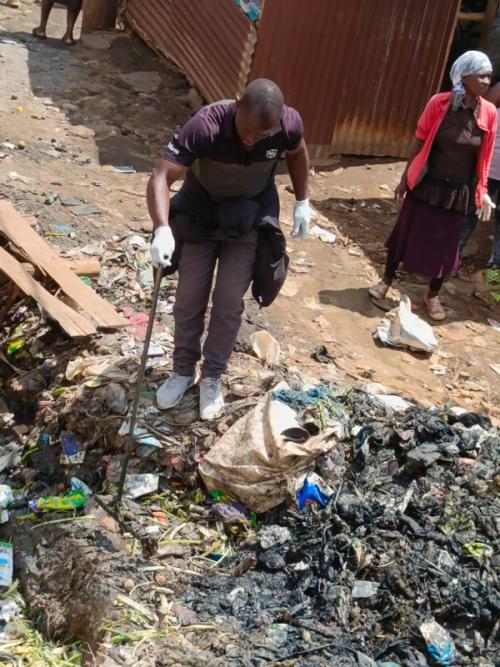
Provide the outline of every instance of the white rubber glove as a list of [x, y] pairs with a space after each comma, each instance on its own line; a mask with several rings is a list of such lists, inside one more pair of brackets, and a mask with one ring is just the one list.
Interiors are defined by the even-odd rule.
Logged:
[[491, 215], [496, 206], [493, 202], [487, 192], [483, 197], [482, 206], [476, 210], [476, 213], [479, 221], [483, 221], [487, 222], [491, 217]]
[[171, 230], [169, 226], [161, 226], [156, 229], [150, 248], [151, 261], [155, 268], [161, 267], [167, 267], [171, 265], [171, 260], [175, 247], [175, 241]]
[[304, 239], [308, 233], [311, 217], [311, 210], [309, 204], [309, 198], [301, 201], [296, 201], [293, 212], [293, 221], [292, 236]]

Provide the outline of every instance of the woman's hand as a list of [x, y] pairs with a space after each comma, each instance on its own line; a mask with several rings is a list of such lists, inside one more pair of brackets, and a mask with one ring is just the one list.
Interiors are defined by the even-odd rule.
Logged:
[[407, 185], [406, 174], [404, 174], [395, 190], [395, 199], [400, 209], [407, 191]]
[[482, 206], [475, 211], [479, 220], [486, 222], [490, 220], [492, 213], [496, 207], [495, 203], [491, 199], [487, 193], [483, 195]]

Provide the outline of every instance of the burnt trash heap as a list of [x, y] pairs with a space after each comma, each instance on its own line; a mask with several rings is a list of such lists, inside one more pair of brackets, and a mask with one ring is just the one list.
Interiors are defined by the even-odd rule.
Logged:
[[500, 600], [497, 577], [498, 549], [499, 434], [487, 418], [459, 410], [449, 412], [412, 406], [401, 413], [386, 409], [378, 398], [357, 390], [335, 398], [349, 424], [349, 436], [316, 462], [316, 471], [333, 492], [323, 508], [315, 501], [300, 510], [286, 503], [262, 516], [262, 528], [240, 544], [240, 551], [228, 565], [230, 573], [202, 580], [183, 599], [202, 619], [219, 618], [242, 629], [252, 646], [249, 663], [236, 661], [247, 653], [233, 648], [235, 664], [258, 664], [295, 658], [300, 665], [397, 665], [412, 667], [419, 665], [495, 665], [500, 657], [497, 641]]

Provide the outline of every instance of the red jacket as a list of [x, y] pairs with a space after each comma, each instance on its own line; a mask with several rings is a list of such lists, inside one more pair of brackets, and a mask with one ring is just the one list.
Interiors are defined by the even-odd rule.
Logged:
[[[435, 136], [449, 108], [451, 99], [451, 92], [435, 94], [427, 104], [419, 119], [416, 132], [416, 137], [424, 141], [424, 146], [410, 164], [407, 174], [407, 186], [411, 191], [417, 185], [425, 174], [425, 169]], [[477, 118], [478, 127], [485, 132], [482, 140], [477, 163], [477, 184], [475, 199], [477, 207], [481, 207], [483, 196], [487, 191], [487, 181], [489, 169], [493, 153], [497, 123], [497, 112], [495, 106], [488, 101], [480, 97]]]

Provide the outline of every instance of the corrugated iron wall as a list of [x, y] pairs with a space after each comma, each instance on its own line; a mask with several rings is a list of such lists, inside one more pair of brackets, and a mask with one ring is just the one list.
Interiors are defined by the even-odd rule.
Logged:
[[152, 48], [174, 61], [184, 72], [189, 80], [209, 102], [224, 98], [233, 98], [244, 89], [250, 69], [256, 40], [256, 32], [252, 23], [232, 0], [128, 0], [125, 7], [125, 20]]
[[265, 76], [274, 80], [283, 88], [287, 102], [298, 109], [303, 116], [307, 139], [312, 155], [322, 157], [332, 154], [384, 155], [403, 156], [407, 154], [418, 116], [430, 95], [439, 88], [461, 0], [292, 0], [266, 0], [258, 30], [258, 39], [249, 79]]

